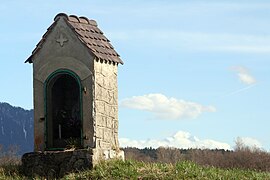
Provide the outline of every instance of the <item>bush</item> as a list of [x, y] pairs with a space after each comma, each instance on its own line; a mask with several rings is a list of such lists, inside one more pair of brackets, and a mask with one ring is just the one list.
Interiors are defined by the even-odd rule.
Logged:
[[232, 169], [234, 168], [255, 170], [258, 171], [270, 171], [270, 155], [269, 153], [256, 148], [251, 148], [242, 146], [240, 147], [236, 147], [235, 151], [220, 150], [218, 149], [214, 150], [204, 149], [205, 150], [199, 149], [187, 149], [187, 150], [172, 148], [167, 148], [161, 147], [157, 149], [153, 149], [147, 148], [143, 149], [131, 148], [124, 148], [126, 159], [128, 159], [146, 162], [155, 162], [170, 163], [174, 164], [180, 161], [184, 161], [186, 160], [194, 162], [200, 165], [207, 166], [212, 166], [220, 168]]

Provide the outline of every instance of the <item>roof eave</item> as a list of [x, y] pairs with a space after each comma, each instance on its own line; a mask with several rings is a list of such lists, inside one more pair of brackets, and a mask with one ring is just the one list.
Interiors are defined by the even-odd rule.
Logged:
[[23, 63], [29, 63], [29, 64], [33, 63], [32, 59], [33, 55], [32, 55]]
[[53, 28], [55, 27], [56, 23], [59, 19], [59, 18], [57, 19], [48, 27], [46, 32], [45, 33], [44, 35], [43, 33], [42, 39], [39, 41], [34, 50], [33, 49], [31, 56], [23, 63], [31, 63], [29, 64], [33, 63], [32, 57], [33, 59], [33, 57], [41, 48], [46, 39], [46, 37]]

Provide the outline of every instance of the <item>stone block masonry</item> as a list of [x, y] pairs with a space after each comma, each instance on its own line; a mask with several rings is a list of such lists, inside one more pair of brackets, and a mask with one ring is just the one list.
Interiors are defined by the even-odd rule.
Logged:
[[97, 148], [101, 149], [105, 151], [111, 149], [117, 150], [119, 146], [117, 132], [118, 134], [118, 105], [117, 98], [118, 100], [117, 77], [117, 66], [110, 63], [102, 63], [98, 61], [94, 63], [95, 79], [95, 94], [94, 105], [95, 103], [94, 109], [96, 116], [96, 131]]
[[41, 177], [44, 177], [48, 179], [53, 179], [62, 177], [67, 173], [80, 171], [86, 169], [92, 168], [92, 157], [93, 153], [91, 149], [89, 150], [83, 149], [85, 150], [63, 151], [57, 151], [49, 152], [51, 151], [43, 152], [33, 152], [24, 154], [22, 158], [22, 162], [23, 172], [24, 172], [26, 176], [31, 177], [37, 175]]

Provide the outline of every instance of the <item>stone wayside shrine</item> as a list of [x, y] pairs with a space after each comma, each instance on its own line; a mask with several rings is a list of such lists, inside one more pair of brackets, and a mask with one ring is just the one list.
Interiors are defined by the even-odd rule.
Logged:
[[119, 56], [103, 33], [98, 27], [96, 22], [85, 17], [69, 16], [61, 12], [54, 18], [54, 22], [47, 30], [26, 62], [33, 64], [34, 107], [34, 152], [27, 153], [23, 155], [22, 160], [24, 172], [28, 175], [35, 174], [43, 176], [52, 176], [59, 177], [70, 171], [78, 170], [89, 168], [98, 163], [99, 160], [117, 157], [124, 158], [124, 152], [119, 150], [118, 135], [118, 99], [117, 72], [118, 64], [124, 64]]

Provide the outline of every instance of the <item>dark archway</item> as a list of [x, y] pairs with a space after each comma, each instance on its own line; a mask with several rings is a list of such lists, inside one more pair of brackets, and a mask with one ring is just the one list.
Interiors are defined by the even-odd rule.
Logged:
[[79, 78], [73, 73], [69, 71], [60, 71], [52, 74], [48, 79], [46, 86], [46, 112], [47, 116], [46, 121], [46, 150], [66, 148], [77, 147], [82, 147], [82, 127], [81, 90], [81, 86]]

